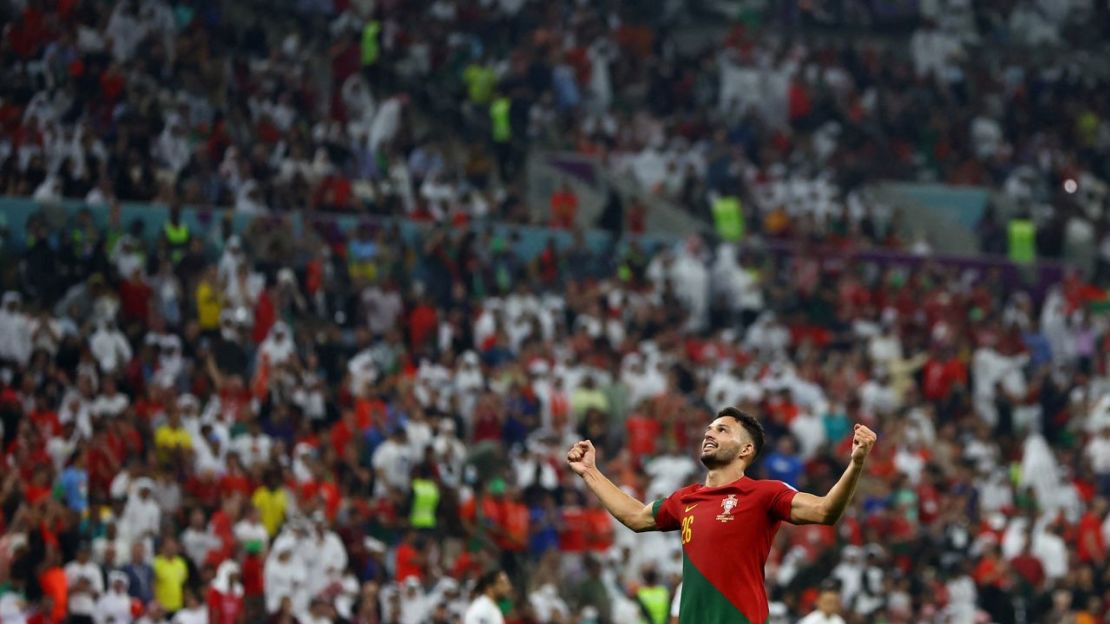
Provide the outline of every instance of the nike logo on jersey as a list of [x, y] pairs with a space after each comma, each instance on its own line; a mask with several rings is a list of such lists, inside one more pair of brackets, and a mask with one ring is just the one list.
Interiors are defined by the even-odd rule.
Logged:
[[697, 506], [697, 503], [693, 504], [695, 505], [692, 505], [685, 507], [685, 511], [683, 512], [687, 513]]

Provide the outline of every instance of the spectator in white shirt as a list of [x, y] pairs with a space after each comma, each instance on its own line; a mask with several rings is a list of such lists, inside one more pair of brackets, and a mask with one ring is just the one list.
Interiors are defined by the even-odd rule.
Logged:
[[1042, 563], [1048, 582], [1052, 583], [1067, 576], [1069, 558], [1066, 543], [1060, 535], [1061, 529], [1057, 526], [1052, 526], [1037, 534], [1034, 540], [1032, 552]]
[[236, 235], [232, 235], [228, 239], [224, 250], [218, 263], [217, 275], [220, 283], [227, 283], [237, 274], [240, 266], [247, 262], [247, 258], [242, 246], [241, 239]]
[[171, 624], [208, 624], [209, 620], [208, 615], [209, 615], [207, 606], [203, 603], [199, 601], [193, 591], [186, 588], [184, 598], [185, 607], [174, 614]]
[[300, 612], [307, 604], [307, 595], [305, 588], [307, 579], [304, 567], [300, 561], [294, 557], [294, 544], [289, 541], [283, 543], [279, 540], [275, 545], [272, 554], [268, 557], [264, 567], [265, 604], [267, 612], [272, 614], [278, 611], [282, 604], [283, 599], [289, 599], [294, 607], [294, 612]]
[[110, 622], [114, 624], [129, 624], [133, 621], [132, 610], [132, 599], [128, 592], [129, 586], [129, 581], [126, 573], [119, 571], [113, 571], [108, 574], [109, 580], [109, 590], [100, 597], [96, 605], [95, 622]]
[[327, 529], [322, 511], [316, 511], [313, 516], [313, 521], [307, 536], [301, 543], [301, 559], [308, 574], [307, 587], [311, 595], [317, 595], [334, 585], [338, 586], [342, 581], [348, 562], [347, 550], [337, 533]]
[[511, 594], [512, 588], [511, 583], [507, 574], [501, 571], [494, 571], [486, 574], [478, 580], [474, 592], [475, 598], [468, 607], [464, 615], [463, 624], [504, 624], [504, 618], [496, 602]]
[[183, 533], [181, 539], [182, 547], [185, 554], [198, 568], [203, 566], [209, 552], [219, 547], [221, 543], [219, 539], [209, 531], [205, 524], [205, 517], [203, 511], [196, 508], [190, 515], [189, 526]]
[[456, 436], [456, 425], [454, 420], [445, 417], [437, 425], [437, 434], [432, 442], [432, 448], [438, 463], [438, 470], [441, 479], [446, 486], [456, 488], [460, 485], [467, 456], [466, 445]]
[[223, 436], [217, 431], [218, 425], [205, 423], [199, 426], [196, 433], [190, 432], [192, 440], [192, 449], [194, 456], [194, 469], [196, 473], [201, 474], [209, 473], [220, 476], [226, 473], [226, 444]]
[[349, 376], [349, 391], [359, 397], [366, 396], [370, 391], [373, 384], [378, 378], [379, 372], [372, 349], [368, 348], [359, 352], [348, 362], [347, 369]]
[[845, 621], [839, 614], [841, 608], [839, 592], [834, 586], [823, 587], [816, 604], [817, 609], [800, 620], [797, 624], [845, 624]]
[[888, 368], [884, 365], [877, 365], [874, 370], [874, 376], [863, 384], [860, 388], [859, 395], [863, 412], [869, 416], [888, 415], [899, 409], [901, 403], [897, 392], [891, 383]]
[[365, 289], [362, 294], [362, 303], [366, 313], [368, 327], [374, 335], [381, 336], [396, 326], [396, 322], [403, 310], [403, 303], [399, 292], [392, 283], [387, 283], [383, 286], [374, 285]]
[[268, 532], [262, 523], [259, 509], [253, 505], [248, 507], [246, 516], [233, 526], [233, 534], [241, 546], [247, 547], [259, 544], [264, 547], [268, 544], [269, 538]]
[[31, 320], [21, 309], [22, 302], [21, 297], [17, 292], [6, 292], [0, 304], [0, 361], [7, 360], [25, 366], [30, 359], [32, 347]]
[[296, 357], [296, 346], [292, 340], [290, 328], [285, 322], [278, 321], [272, 327], [267, 336], [260, 345], [260, 353], [267, 358], [271, 367], [279, 367]]
[[1099, 491], [1104, 492], [1110, 491], [1110, 424], [1106, 424], [1098, 435], [1092, 437], [1085, 447], [1084, 452], [1099, 483]]
[[114, 320], [101, 320], [96, 331], [90, 338], [89, 347], [103, 373], [112, 373], [118, 371], [132, 359], [132, 349], [124, 334], [117, 328]]
[[249, 433], [238, 435], [232, 440], [231, 447], [244, 467], [249, 470], [253, 465], [267, 463], [270, 458], [271, 439], [261, 431], [261, 424], [255, 420], [250, 423]]
[[814, 412], [807, 409], [799, 412], [790, 425], [791, 432], [797, 439], [799, 443], [799, 452], [803, 459], [808, 460], [816, 455], [826, 441], [826, 431], [823, 419]]
[[650, 460], [644, 466], [644, 472], [652, 479], [647, 491], [648, 498], [654, 500], [655, 497], [665, 496], [681, 487], [683, 483], [697, 472], [697, 466], [688, 453], [675, 452], [673, 443], [664, 443], [670, 448], [665, 448], [663, 452]]
[[66, 329], [62, 322], [45, 311], [37, 317], [28, 321], [33, 350], [43, 350], [53, 357], [57, 354], [58, 349], [66, 333]]
[[180, 117], [174, 116], [167, 121], [153, 148], [153, 154], [160, 165], [166, 168], [176, 176], [188, 163], [191, 157], [191, 149]]
[[133, 541], [144, 538], [148, 535], [158, 535], [160, 531], [161, 515], [161, 509], [152, 494], [154, 487], [154, 482], [146, 477], [139, 477], [134, 483], [120, 522], [120, 531], [125, 538]]
[[152, 379], [153, 383], [164, 388], [170, 388], [175, 386], [186, 367], [186, 362], [182, 352], [182, 345], [180, 339], [175, 335], [164, 335], [158, 342], [159, 351], [157, 368]]
[[552, 583], [545, 583], [529, 595], [529, 602], [538, 619], [542, 621], [560, 621], [569, 618], [570, 610], [566, 603], [558, 594], [557, 588]]
[[405, 429], [401, 426], [396, 426], [391, 432], [389, 438], [375, 450], [372, 459], [372, 465], [376, 474], [376, 487], [377, 495], [383, 495], [390, 487], [405, 492], [409, 491], [411, 484], [410, 480], [411, 470], [414, 462]]
[[100, 570], [100, 566], [91, 561], [91, 549], [87, 543], [83, 543], [78, 547], [77, 560], [65, 564], [65, 582], [70, 586], [69, 609], [70, 615], [92, 617], [97, 609], [97, 600], [104, 591], [104, 577]]
[[93, 402], [90, 408], [93, 417], [99, 420], [105, 417], [116, 418], [123, 414], [127, 409], [130, 403], [128, 397], [118, 389], [118, 384], [112, 376], [105, 376], [101, 392]]

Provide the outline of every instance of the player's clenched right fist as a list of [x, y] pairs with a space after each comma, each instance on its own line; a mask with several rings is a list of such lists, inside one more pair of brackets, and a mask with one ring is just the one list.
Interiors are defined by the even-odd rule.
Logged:
[[571, 470], [576, 474], [580, 476], [588, 470], [595, 468], [595, 450], [592, 444], [588, 439], [584, 441], [580, 441], [573, 445], [567, 454], [567, 462]]

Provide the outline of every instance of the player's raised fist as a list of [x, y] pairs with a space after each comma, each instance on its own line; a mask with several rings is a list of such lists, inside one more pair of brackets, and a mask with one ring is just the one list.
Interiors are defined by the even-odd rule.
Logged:
[[596, 453], [592, 443], [588, 440], [580, 441], [573, 445], [567, 454], [567, 462], [570, 468], [575, 474], [580, 475], [595, 467], [595, 459]]
[[870, 429], [866, 426], [861, 424], [856, 424], [854, 428], [852, 452], [851, 458], [854, 463], [862, 463], [870, 452], [877, 439], [877, 435]]

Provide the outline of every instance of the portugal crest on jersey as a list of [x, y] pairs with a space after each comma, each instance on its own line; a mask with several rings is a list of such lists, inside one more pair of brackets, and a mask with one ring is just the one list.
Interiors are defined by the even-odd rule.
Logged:
[[719, 521], [724, 522], [732, 521], [734, 517], [732, 514], [734, 508], [739, 504], [735, 494], [729, 494], [721, 501], [722, 513], [715, 518]]

